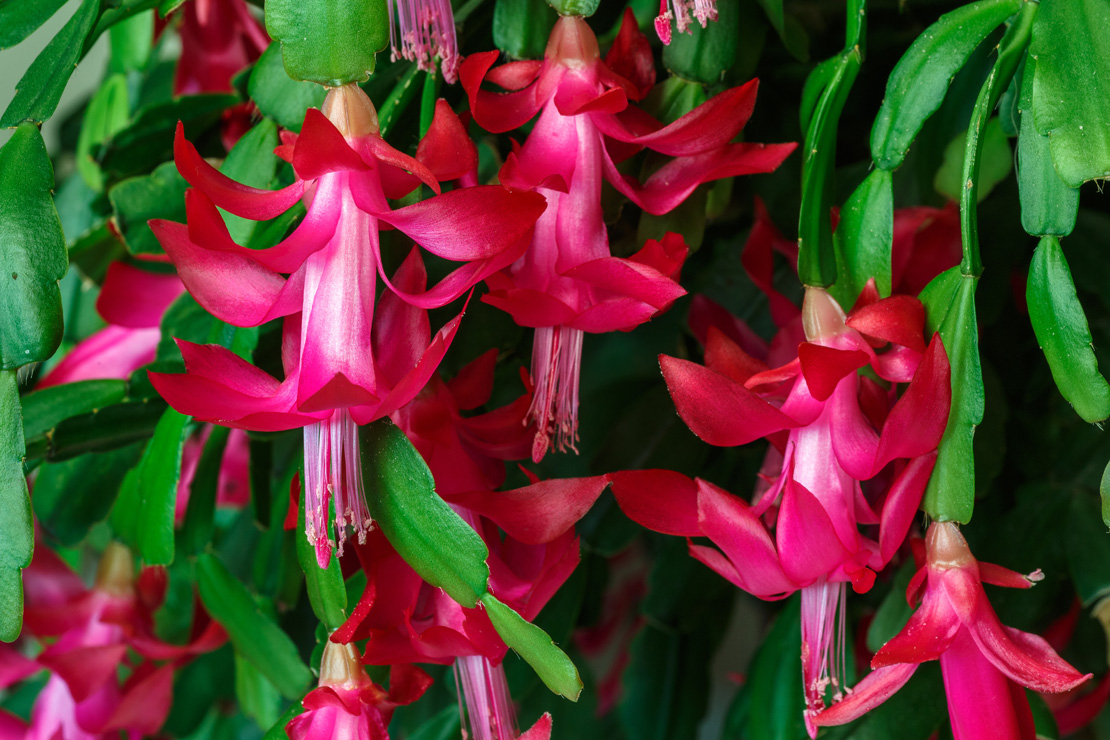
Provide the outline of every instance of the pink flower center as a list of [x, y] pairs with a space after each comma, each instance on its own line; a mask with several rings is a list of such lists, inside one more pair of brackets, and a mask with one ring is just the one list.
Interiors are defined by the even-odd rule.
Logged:
[[525, 421], [535, 420], [537, 428], [532, 457], [534, 462], [539, 463], [548, 449], [564, 452], [569, 448], [577, 453], [579, 385], [583, 331], [561, 326], [536, 328], [533, 348], [532, 373], [535, 384], [535, 394]]
[[449, 0], [388, 0], [392, 54], [391, 58], [395, 61], [400, 57], [417, 63], [418, 68], [426, 72], [434, 72], [436, 58], [441, 59], [441, 69], [446, 82], [453, 83], [457, 80], [457, 71], [460, 61], [457, 46], [453, 14]]
[[463, 701], [470, 726], [470, 737], [474, 740], [515, 740], [519, 735], [514, 711], [502, 663], [494, 667], [485, 656], [461, 656], [456, 658], [454, 669], [460, 704], [460, 715]]
[[351, 526], [360, 544], [365, 544], [367, 533], [372, 529], [372, 521], [365, 503], [357, 431], [357, 426], [346, 409], [338, 409], [327, 419], [304, 427], [306, 535], [316, 549], [320, 567], [326, 568], [330, 561], [331, 551], [335, 545], [328, 536], [327, 522], [329, 497], [334, 508], [338, 554], [342, 557], [347, 525]]

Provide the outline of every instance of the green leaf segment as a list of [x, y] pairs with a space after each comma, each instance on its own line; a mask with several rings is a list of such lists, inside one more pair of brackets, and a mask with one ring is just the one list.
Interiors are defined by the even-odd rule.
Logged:
[[472, 608], [482, 604], [502, 639], [528, 662], [552, 692], [576, 701], [583, 685], [574, 665], [540, 628], [530, 624], [488, 592], [489, 569], [485, 561], [490, 554], [480, 536], [445, 502], [436, 494], [433, 476], [418, 452], [400, 429], [386, 418], [360, 428], [361, 461], [368, 508], [372, 517], [398, 553], [428, 583], [443, 590], [463, 607]]
[[389, 18], [386, 0], [270, 0], [266, 6], [266, 23], [268, 34], [282, 43], [282, 56], [287, 74], [295, 80], [303, 80], [334, 87], [366, 80], [375, 69], [375, 55], [389, 44]]

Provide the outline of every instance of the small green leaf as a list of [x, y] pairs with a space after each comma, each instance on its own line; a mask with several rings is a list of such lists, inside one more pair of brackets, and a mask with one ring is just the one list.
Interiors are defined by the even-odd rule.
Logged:
[[143, 399], [115, 404], [83, 414], [68, 417], [42, 435], [27, 439], [27, 459], [65, 460], [81, 454], [116, 449], [140, 440], [149, 438], [166, 407], [160, 399]]
[[1063, 2], [1044, 2], [1034, 25], [1030, 53], [1036, 60], [1032, 107], [1036, 131], [1049, 137], [1050, 150], [1057, 172], [1067, 186], [1078, 187], [1085, 181], [1110, 177], [1110, 6], [1103, 0], [1074, 0]]
[[131, 254], [165, 254], [148, 225], [148, 220], [158, 218], [181, 222], [185, 222], [184, 194], [189, 185], [179, 174], [173, 162], [166, 162], [157, 166], [150, 174], [122, 180], [107, 192], [117, 229], [122, 236], [125, 245]]
[[[305, 535], [305, 517], [306, 507], [304, 486], [302, 486], [297, 520], [297, 528], [293, 535], [295, 539], [297, 558], [304, 573], [306, 589], [313, 610], [317, 617], [328, 629], [329, 633], [339, 628], [346, 619], [347, 593], [338, 557], [331, 557], [327, 569], [321, 569], [318, 564], [314, 546]], [[328, 521], [329, 533], [334, 523]]]
[[275, 41], [266, 50], [255, 64], [251, 73], [248, 85], [249, 95], [264, 115], [274, 120], [278, 125], [296, 132], [300, 131], [307, 109], [321, 105], [326, 94], [326, 88], [311, 82], [295, 81], [286, 74], [281, 57], [281, 45]]
[[131, 71], [141, 71], [149, 64], [154, 38], [154, 9], [136, 13], [111, 27], [109, 31], [110, 54], [109, 63], [109, 71], [113, 73], [125, 73]]
[[232, 575], [216, 556], [206, 553], [199, 556], [196, 563], [197, 584], [202, 602], [213, 618], [225, 628], [236, 651], [260, 670], [286, 698], [299, 700], [313, 677], [300, 657], [296, 647], [285, 632], [269, 617], [261, 611], [244, 585]]
[[978, 279], [970, 276], [962, 276], [939, 331], [950, 361], [952, 391], [951, 408], [946, 428], [938, 449], [938, 458], [924, 496], [922, 507], [936, 521], [955, 521], [966, 524], [971, 519], [975, 498], [975, 465], [973, 447], [975, 427], [982, 422], [985, 404], [974, 298]]
[[751, 664], [748, 683], [752, 709], [748, 717], [747, 736], [755, 740], [799, 739], [805, 737], [803, 720], [805, 705], [802, 681], [798, 661], [800, 650], [800, 599], [795, 595], [778, 615], [766, 637], [762, 642]]
[[1085, 421], [1095, 423], [1110, 417], [1110, 386], [1099, 371], [1088, 323], [1077, 294], [1070, 270], [1057, 237], [1047, 236], [1042, 238], [1034, 253], [1027, 284], [1027, 303], [1032, 326], [1051, 370], [1057, 388]]
[[436, 494], [434, 480], [425, 462], [401, 430], [387, 418], [359, 428], [361, 463], [367, 503], [371, 516], [403, 559], [428, 583], [444, 590], [462, 606], [472, 609], [486, 592], [489, 572], [485, 561], [489, 553], [480, 536], [446, 503]]
[[839, 269], [835, 295], [844, 306], [851, 306], [869, 279], [874, 278], [880, 295], [889, 296], [892, 289], [891, 251], [893, 240], [893, 201], [892, 178], [890, 171], [875, 169], [856, 189], [841, 210], [841, 220], [834, 235], [838, 254]]
[[20, 571], [31, 563], [34, 541], [31, 507], [23, 469], [24, 441], [18, 387], [15, 370], [2, 370], [0, 374], [0, 641], [13, 642], [19, 635], [22, 627], [23, 607], [23, 591]]
[[4, 266], [0, 276], [0, 369], [14, 369], [32, 362], [46, 361], [56, 350], [62, 340], [63, 324], [61, 300], [58, 282], [67, 272], [68, 262], [60, 221], [51, 196], [54, 183], [52, 167], [38, 129], [32, 122], [20, 125], [0, 151], [0, 260]]
[[[982, 136], [982, 151], [980, 155], [980, 168], [976, 194], [977, 202], [983, 201], [995, 186], [1007, 178], [1013, 168], [1013, 157], [1008, 140], [999, 119], [997, 117], [990, 119]], [[943, 161], [934, 178], [934, 189], [951, 200], [959, 200], [966, 185], [962, 179], [962, 173], [966, 139], [966, 131], [952, 140], [945, 149]]]
[[347, 83], [364, 81], [375, 69], [375, 54], [386, 47], [390, 38], [387, 0], [320, 0], [310, 3], [299, 0], [269, 0], [266, 9], [266, 24], [269, 35], [282, 44], [282, 55], [287, 75], [296, 80], [305, 80], [328, 86], [340, 86]]
[[685, 79], [708, 85], [719, 84], [737, 60], [740, 37], [740, 5], [737, 1], [718, 4], [718, 19], [702, 28], [698, 22], [691, 23], [687, 33], [675, 33], [670, 44], [663, 48], [663, 64], [668, 71]]
[[230, 428], [213, 425], [205, 442], [189, 488], [188, 503], [181, 535], [184, 546], [189, 553], [197, 553], [203, 551], [211, 541], [214, 528], [214, 521], [219, 483], [220, 471], [230, 432]]
[[53, 386], [27, 394], [22, 398], [24, 430], [28, 443], [44, 435], [64, 420], [118, 403], [124, 399], [127, 389], [126, 381], [112, 379], [80, 381]]
[[917, 38], [893, 70], [889, 78], [884, 99], [871, 134], [871, 156], [880, 168], [892, 170], [901, 165], [911, 144], [926, 120], [940, 107], [952, 79], [963, 66], [974, 49], [996, 28], [1021, 8], [1023, 0], [979, 0], [944, 15]]
[[516, 59], [538, 59], [542, 58], [551, 32], [558, 17], [545, 0], [496, 0], [494, 8], [492, 32], [494, 45], [507, 55]]
[[576, 667], [567, 655], [554, 644], [546, 632], [525, 620], [515, 611], [498, 600], [489, 592], [481, 597], [481, 602], [499, 636], [531, 666], [552, 692], [576, 702], [583, 686]]
[[282, 697], [271, 682], [249, 661], [242, 657], [239, 653], [235, 653], [235, 694], [243, 713], [252, 718], [261, 727], [271, 727], [281, 716]]
[[0, 50], [14, 46], [22, 41], [41, 26], [60, 8], [65, 4], [65, 0], [8, 0], [0, 4]]
[[919, 300], [923, 303], [926, 312], [925, 335], [930, 337], [939, 330], [952, 304], [955, 293], [962, 281], [959, 266], [954, 266], [934, 278], [919, 294]]
[[597, 10], [601, 0], [547, 0], [550, 5], [562, 16], [579, 16], [588, 17], [593, 15]]
[[[242, 136], [230, 152], [220, 168], [221, 173], [238, 182], [255, 188], [264, 189], [270, 185], [276, 174], [279, 160], [272, 152], [280, 143], [276, 124], [272, 120], [263, 119]], [[248, 244], [259, 222], [243, 218], [221, 210], [225, 222], [233, 240], [240, 244]]]
[[78, 171], [90, 188], [97, 192], [102, 192], [104, 183], [100, 168], [94, 157], [95, 153], [103, 142], [123, 128], [126, 124], [130, 115], [127, 79], [124, 74], [113, 74], [106, 79], [90, 101], [85, 113], [77, 144], [76, 163]]
[[1020, 120], [1018, 144], [1018, 178], [1022, 224], [1027, 233], [1036, 236], [1066, 236], [1074, 230], [1079, 204], [1079, 190], [1067, 186], [1056, 171], [1050, 152], [1049, 137], [1038, 133], [1034, 125], [1033, 89], [1036, 60], [1029, 54], [1026, 58], [1019, 106], [1022, 112]]
[[100, 11], [100, 0], [82, 0], [72, 17], [36, 58], [16, 86], [16, 93], [0, 119], [0, 127], [14, 127], [24, 121], [44, 122], [53, 114], [69, 79], [83, 55], [84, 46]]

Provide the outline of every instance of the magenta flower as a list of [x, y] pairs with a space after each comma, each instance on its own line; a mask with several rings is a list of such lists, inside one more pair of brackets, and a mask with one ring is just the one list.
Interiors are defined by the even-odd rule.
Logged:
[[440, 59], [440, 67], [445, 81], [450, 84], [456, 82], [460, 58], [457, 44], [454, 18], [450, 0], [387, 0], [390, 22], [391, 59], [395, 61], [402, 58], [416, 63], [419, 69], [434, 74], [436, 58]]
[[329, 641], [325, 644], [319, 672], [319, 686], [303, 698], [302, 704], [306, 711], [296, 716], [286, 725], [285, 730], [291, 740], [389, 740], [388, 725], [395, 707], [410, 704], [420, 698], [433, 681], [424, 671], [409, 665], [394, 666], [391, 671], [388, 692], [370, 679], [363, 668], [357, 646], [350, 644], [341, 644]]
[[[32, 709], [31, 726], [15, 737], [77, 739], [118, 737], [121, 731], [133, 738], [155, 735], [163, 724], [171, 706], [174, 671], [196, 655], [216, 649], [227, 639], [223, 629], [200, 611], [190, 644], [173, 646], [156, 639], [153, 629], [153, 610], [161, 604], [166, 586], [164, 569], [148, 568], [135, 580], [131, 553], [124, 546], [112, 544], [102, 556], [94, 586], [90, 589], [46, 546], [36, 546], [33, 564], [25, 572], [26, 601], [24, 637], [34, 636], [46, 645], [33, 661], [8, 648], [0, 652], [0, 688], [46, 668], [51, 674]], [[2, 731], [16, 719], [0, 715], [0, 737], [5, 737]], [[127, 667], [129, 676], [121, 684], [119, 672]]]
[[[178, 130], [174, 157], [183, 176], [195, 187], [186, 192], [188, 225], [152, 220], [151, 227], [174, 262], [185, 285], [201, 305], [218, 318], [238, 326], [252, 326], [284, 316], [282, 382], [220, 347], [179, 342], [188, 373], [182, 375], [150, 374], [156, 389], [173, 407], [199, 419], [245, 429], [276, 430], [304, 427], [307, 535], [314, 544], [322, 567], [329, 561], [333, 544], [326, 534], [330, 491], [340, 548], [349, 524], [362, 540], [371, 525], [362, 495], [356, 428], [395, 411], [413, 398], [430, 378], [456, 332], [461, 315], [452, 320], [430, 340], [426, 314], [402, 332], [396, 326], [404, 301], [422, 308], [441, 306], [518, 257], [545, 202], [539, 195], [492, 186], [462, 188], [393, 210], [386, 199], [402, 197], [423, 183], [439, 194], [438, 180], [452, 180], [470, 171], [477, 154], [458, 120], [446, 105], [437, 107], [436, 118], [415, 159], [393, 149], [380, 137], [374, 107], [356, 85], [330, 90], [322, 111], [309, 109], [300, 136], [288, 134], [277, 152], [292, 162], [299, 180], [280, 191], [255, 190], [230, 180], [208, 165]], [[231, 241], [217, 207], [247, 218], [266, 220], [285, 211], [304, 196], [308, 209], [304, 220], [284, 241], [266, 250], [247, 249]], [[381, 223], [397, 229], [434, 254], [465, 263], [428, 291], [420, 254], [415, 248], [391, 279], [384, 273], [378, 233]], [[380, 277], [388, 288], [376, 302], [376, 278]]]
[[[533, 459], [538, 462], [548, 449], [574, 449], [576, 439], [580, 358], [584, 332], [629, 331], [663, 310], [685, 292], [676, 280], [688, 250], [681, 237], [670, 233], [661, 242], [651, 241], [628, 259], [611, 256], [600, 202], [603, 179], [647, 212], [660, 215], [674, 209], [700, 184], [720, 178], [774, 170], [796, 145], [730, 144], [745, 124], [754, 106], [756, 81], [720, 94], [666, 127], [628, 102], [642, 98], [655, 82], [650, 50], [628, 11], [610, 55], [602, 62], [596, 37], [581, 17], [561, 17], [552, 32], [543, 61], [510, 62], [492, 70], [497, 52], [470, 55], [459, 70], [476, 122], [495, 133], [513, 130], [540, 114], [524, 145], [507, 157], [499, 177], [508, 187], [533, 189], [547, 199], [548, 207], [537, 223], [530, 250], [504, 273], [489, 276], [490, 291], [483, 300], [510, 313], [519, 325], [536, 328], [531, 369], [537, 392], [531, 414], [537, 425]], [[646, 147], [673, 158], [644, 182], [619, 172], [616, 165]], [[479, 89], [485, 79], [514, 92], [499, 94]]]
[[[824, 705], [825, 692], [831, 685], [835, 697], [843, 688], [840, 674], [845, 583], [865, 592], [905, 538], [936, 459], [935, 450], [947, 422], [950, 399], [949, 365], [939, 336], [926, 347], [923, 337], [924, 311], [918, 300], [902, 296], [879, 300], [872, 288], [864, 293], [848, 317], [824, 290], [808, 289], [801, 317], [807, 341], [798, 345], [797, 360], [770, 370], [714, 326], [707, 330], [706, 366], [662, 355], [659, 362], [679, 414], [695, 434], [711, 444], [723, 446], [746, 444], [766, 435], [774, 444], [764, 465], [765, 480], [752, 506], [703, 480], [693, 481], [665, 470], [613, 474], [614, 494], [629, 516], [651, 528], [671, 534], [709, 537], [720, 549], [691, 543], [690, 554], [741, 588], [761, 598], [776, 599], [802, 589], [803, 670], [809, 718]], [[890, 384], [909, 383], [901, 398], [856, 371], [867, 366]], [[859, 526], [879, 523], [878, 542], [862, 534]], [[860, 484], [885, 472], [867, 496]]]
[[1039, 572], [1025, 576], [993, 564], [977, 562], [955, 522], [933, 522], [926, 536], [926, 563], [911, 582], [906, 596], [912, 604], [920, 594], [921, 604], [902, 631], [883, 646], [871, 661], [873, 670], [842, 700], [814, 716], [816, 726], [838, 725], [853, 720], [886, 700], [907, 682], [922, 661], [940, 659], [954, 737], [963, 740], [984, 740], [1003, 737], [1018, 740], [1033, 740], [1035, 733], [1031, 711], [1021, 685], [1039, 692], [1057, 693], [1073, 689], [1091, 676], [1081, 674], [1057, 655], [1044, 638], [1001, 625], [987, 598], [981, 583], [1014, 588], [1028, 588], [1043, 577]]
[[654, 21], [655, 30], [659, 38], [665, 45], [670, 45], [672, 38], [671, 22], [674, 21], [679, 33], [690, 33], [689, 28], [694, 19], [705, 29], [708, 22], [717, 20], [716, 0], [660, 0], [660, 12]]

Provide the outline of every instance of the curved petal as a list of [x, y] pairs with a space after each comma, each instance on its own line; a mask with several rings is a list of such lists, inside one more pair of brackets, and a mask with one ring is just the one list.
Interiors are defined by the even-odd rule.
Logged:
[[586, 513], [609, 483], [607, 476], [544, 480], [525, 487], [503, 492], [479, 491], [450, 495], [448, 499], [451, 503], [461, 505], [493, 521], [512, 537], [526, 544], [537, 545], [552, 541], [572, 528]]
[[904, 541], [920, 505], [923, 494], [935, 464], [937, 455], [935, 451], [910, 461], [891, 486], [882, 508], [880, 531], [880, 554], [883, 566], [889, 561]]
[[830, 517], [816, 496], [788, 475], [783, 490], [782, 500], [776, 522], [776, 539], [783, 570], [790, 579], [800, 585], [807, 585], [822, 576], [828, 575], [849, 559], [849, 553], [840, 539]]
[[[502, 133], [518, 128], [535, 116], [543, 103], [536, 98], [534, 86], [529, 86], [509, 94], [501, 94], [480, 90], [481, 83], [498, 58], [498, 51], [468, 55], [459, 68], [459, 81], [467, 93], [471, 110], [477, 123], [484, 129], [492, 133]], [[513, 74], [513, 85], [522, 81]], [[543, 74], [537, 70], [537, 75]]]
[[542, 327], [564, 325], [576, 318], [576, 312], [567, 304], [548, 294], [537, 290], [517, 288], [512, 288], [505, 290], [494, 290], [481, 296], [481, 301], [510, 314], [515, 322], [522, 327], [538, 328]]
[[1035, 740], [1036, 734], [1028, 701], [1023, 690], [1017, 687], [979, 653], [966, 631], [962, 631], [951, 647], [940, 659], [953, 734], [961, 740], [993, 740], [998, 737], [1013, 740]]
[[77, 343], [36, 385], [37, 390], [60, 384], [93, 379], [126, 379], [137, 369], [153, 361], [161, 338], [160, 328], [132, 329], [110, 325]]
[[1023, 686], [1042, 693], [1056, 693], [1073, 689], [1090, 678], [1092, 674], [1082, 674], [1060, 657], [1042, 637], [1004, 626], [999, 621], [987, 599], [981, 598], [976, 606], [973, 622], [967, 625], [972, 638], [979, 651], [1000, 671], [1009, 678]]
[[305, 181], [298, 181], [278, 191], [261, 190], [238, 183], [222, 174], [203, 159], [192, 144], [184, 137], [183, 125], [179, 122], [176, 130], [174, 144], [174, 158], [178, 171], [189, 184], [201, 190], [221, 208], [241, 217], [259, 221], [268, 220], [283, 213], [299, 200], [304, 193]]
[[610, 474], [611, 489], [621, 510], [633, 521], [651, 530], [665, 534], [689, 537], [700, 536], [702, 532], [698, 522], [698, 488], [695, 482], [682, 474], [668, 470], [653, 469], [647, 470], [620, 471]]
[[629, 96], [637, 100], [642, 99], [654, 86], [656, 79], [654, 59], [648, 40], [640, 31], [634, 15], [630, 8], [626, 8], [622, 17], [620, 28], [605, 58], [605, 67], [599, 68], [599, 73], [606, 68], [634, 85], [635, 95], [629, 90]]
[[921, 352], [925, 352], [924, 332], [925, 312], [922, 303], [916, 298], [906, 295], [895, 295], [870, 304], [854, 311], [846, 320], [846, 325], [869, 338], [878, 340], [883, 343], [889, 342]]
[[896, 693], [911, 678], [917, 667], [916, 662], [887, 666], [874, 670], [856, 685], [846, 697], [814, 715], [811, 720], [815, 726], [833, 726], [845, 724], [858, 718], [880, 705]]
[[866, 480], [872, 477], [874, 461], [879, 441], [879, 436], [864, 415], [860, 406], [854, 384], [846, 384], [843, 388], [837, 390], [830, 401], [834, 422], [830, 426], [833, 448], [838, 464], [855, 480]]
[[[417, 365], [430, 340], [431, 334], [427, 311], [412, 305], [389, 291], [384, 291], [375, 309], [372, 336], [373, 355], [378, 371], [390, 385], [395, 384], [411, 369]], [[426, 273], [418, 250], [414, 247], [394, 275], [394, 283], [414, 291], [422, 290], [426, 282]]]
[[918, 663], [939, 658], [951, 645], [961, 627], [961, 622], [944, 597], [927, 589], [922, 604], [912, 615], [904, 628], [875, 654], [871, 662], [872, 669], [876, 669], [901, 663]]
[[110, 263], [96, 302], [96, 311], [110, 324], [131, 328], [150, 328], [159, 326], [164, 312], [185, 289], [177, 275], [146, 271], [122, 262]]
[[913, 379], [888, 416], [882, 430], [873, 470], [875, 474], [893, 459], [918, 457], [936, 448], [943, 434], [948, 419], [951, 399], [950, 368], [947, 355], [938, 333], [930, 343]]
[[605, 333], [613, 331], [628, 331], [648, 321], [660, 311], [655, 306], [630, 298], [616, 298], [596, 302], [573, 319], [563, 323], [569, 328], [576, 329], [589, 333]]
[[687, 293], [678, 283], [653, 268], [630, 260], [613, 257], [604, 257], [580, 264], [563, 273], [565, 277], [581, 280], [594, 286], [649, 304], [659, 310]]
[[811, 342], [804, 342], [797, 348], [802, 373], [805, 378], [811, 394], [818, 401], [824, 401], [830, 397], [842, 379], [869, 363], [869, 356], [865, 352], [858, 350], [844, 350], [825, 346]]
[[708, 443], [719, 446], [736, 446], [748, 443], [772, 433], [797, 426], [794, 421], [743, 386], [696, 363], [660, 354], [659, 360], [663, 375], [679, 415], [695, 434]]
[[440, 98], [436, 102], [434, 117], [428, 130], [417, 146], [416, 159], [427, 167], [438, 180], [445, 181], [458, 179], [478, 168], [478, 154], [476, 146], [467, 134], [465, 128], [459, 118], [444, 99]]
[[316, 179], [327, 173], [352, 170], [363, 171], [371, 168], [350, 145], [336, 127], [319, 109], [309, 108], [306, 112], [302, 129], [294, 146], [292, 164], [299, 178], [306, 180]]

